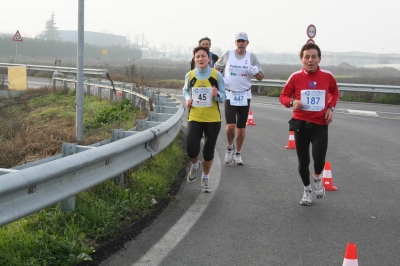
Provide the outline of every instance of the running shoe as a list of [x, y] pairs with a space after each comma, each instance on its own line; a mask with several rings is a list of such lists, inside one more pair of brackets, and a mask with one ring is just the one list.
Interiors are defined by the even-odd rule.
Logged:
[[305, 205], [310, 206], [312, 203], [312, 191], [310, 190], [304, 190], [303, 196], [300, 202], [301, 205]]
[[320, 199], [324, 197], [325, 195], [325, 189], [323, 185], [322, 178], [322, 172], [317, 180], [314, 174], [314, 194], [317, 199]]
[[232, 162], [233, 158], [234, 155], [236, 150], [234, 146], [230, 149], [228, 148], [226, 151], [225, 158], [225, 162], [226, 164], [230, 164]]
[[203, 193], [207, 193], [211, 192], [211, 188], [209, 179], [202, 179], [201, 185], [202, 187], [202, 191]]
[[238, 165], [243, 165], [244, 163], [241, 156], [241, 153], [237, 153], [235, 154], [233, 159], [235, 164]]
[[200, 159], [199, 162], [199, 163], [197, 168], [195, 168], [193, 164], [192, 164], [189, 172], [187, 176], [187, 180], [190, 184], [191, 183], [196, 181], [197, 172], [200, 167], [201, 163]]

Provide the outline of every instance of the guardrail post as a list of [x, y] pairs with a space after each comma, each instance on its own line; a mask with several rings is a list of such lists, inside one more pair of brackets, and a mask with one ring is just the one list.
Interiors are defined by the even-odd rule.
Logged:
[[146, 110], [146, 101], [143, 99], [141, 99], [140, 108], [141, 113], [142, 111]]
[[137, 131], [143, 131], [147, 129], [146, 122], [146, 121], [147, 120], [139, 119], [136, 121]]
[[131, 95], [131, 103], [133, 107], [136, 107], [136, 95], [132, 94]]
[[63, 83], [63, 89], [66, 90], [67, 88], [67, 81], [64, 80]]
[[[62, 148], [62, 156], [65, 157], [77, 153], [77, 144], [73, 143], [63, 143]], [[62, 201], [61, 204], [61, 210], [65, 212], [72, 211], [75, 209], [75, 196], [74, 196], [72, 197], [71, 197]]]
[[150, 112], [149, 116], [148, 120], [149, 118], [149, 121], [157, 121], [157, 112], [153, 111], [151, 112]]
[[115, 92], [114, 89], [109, 89], [109, 99], [110, 101], [114, 101], [114, 96], [113, 96]]
[[[123, 129], [113, 129], [112, 132], [112, 139], [111, 137], [112, 142], [116, 141], [123, 138]], [[124, 184], [124, 173], [122, 173], [120, 174], [114, 178], [113, 179], [114, 184], [122, 187]]]
[[53, 78], [52, 81], [53, 85], [53, 89], [56, 89], [56, 86], [57, 80]]

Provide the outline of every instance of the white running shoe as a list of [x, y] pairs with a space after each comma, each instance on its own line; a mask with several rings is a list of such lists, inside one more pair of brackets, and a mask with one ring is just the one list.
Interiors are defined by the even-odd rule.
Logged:
[[225, 162], [226, 164], [230, 164], [232, 162], [233, 158], [234, 155], [236, 150], [234, 145], [231, 149], [227, 149], [226, 151], [225, 158]]
[[237, 153], [235, 154], [233, 159], [235, 164], [238, 165], [244, 165], [244, 163], [241, 156], [241, 153]]
[[211, 188], [209, 179], [202, 179], [201, 185], [202, 187], [202, 191], [203, 193], [207, 193], [211, 192]]
[[303, 205], [310, 206], [312, 203], [312, 191], [310, 190], [304, 190], [302, 200], [301, 198], [300, 204]]
[[190, 183], [192, 183], [196, 181], [196, 178], [197, 172], [201, 165], [201, 161], [199, 159], [199, 164], [197, 168], [196, 169], [192, 163], [189, 173], [188, 171], [187, 180]]
[[315, 175], [313, 175], [314, 177], [314, 194], [317, 199], [320, 199], [324, 197], [325, 195], [325, 189], [323, 185], [322, 178], [322, 172], [319, 176], [319, 179], [316, 179]]

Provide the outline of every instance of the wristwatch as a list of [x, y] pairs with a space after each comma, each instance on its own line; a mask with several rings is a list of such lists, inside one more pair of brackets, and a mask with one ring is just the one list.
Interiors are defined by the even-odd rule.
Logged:
[[333, 112], [335, 108], [336, 107], [330, 106], [327, 107], [330, 108], [332, 111]]
[[293, 104], [294, 100], [293, 98], [290, 102], [290, 107], [293, 107]]

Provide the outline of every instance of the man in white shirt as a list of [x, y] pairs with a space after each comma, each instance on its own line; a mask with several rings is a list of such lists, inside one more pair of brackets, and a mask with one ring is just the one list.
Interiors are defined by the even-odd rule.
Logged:
[[[225, 163], [230, 164], [233, 160], [236, 165], [244, 165], [242, 158], [241, 153], [246, 134], [245, 130], [250, 108], [250, 99], [252, 98], [251, 87], [251, 78], [252, 76], [258, 80], [262, 80], [264, 75], [259, 62], [254, 54], [246, 51], [246, 49], [249, 43], [247, 34], [244, 32], [238, 32], [235, 37], [235, 41], [236, 49], [225, 52], [215, 64], [215, 68], [223, 73], [226, 90], [225, 112], [226, 124], [226, 132], [228, 144], [225, 156]], [[236, 133], [237, 131], [236, 146], [234, 144]]]

